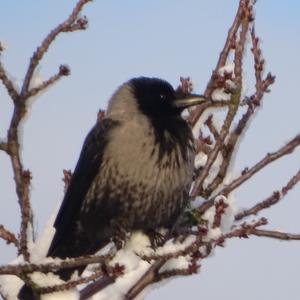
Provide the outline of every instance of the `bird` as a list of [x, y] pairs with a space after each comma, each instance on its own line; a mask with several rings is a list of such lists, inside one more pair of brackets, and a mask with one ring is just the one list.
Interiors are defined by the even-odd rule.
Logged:
[[[137, 77], [126, 82], [118, 88], [109, 101], [105, 116], [97, 121], [86, 137], [75, 169], [54, 223], [55, 231], [47, 256], [64, 259], [93, 254], [110, 242], [120, 229], [124, 228], [128, 231], [140, 230], [146, 233], [154, 233], [160, 228], [172, 229], [174, 225], [189, 203], [189, 193], [193, 179], [195, 151], [193, 135], [190, 127], [182, 115], [184, 109], [200, 104], [210, 102], [204, 96], [193, 94], [185, 94], [179, 90], [175, 90], [170, 83], [159, 78], [145, 77]], [[62, 269], [56, 273], [64, 280], [68, 280], [74, 271], [83, 272], [84, 267], [71, 269]], [[28, 300], [32, 295], [32, 290], [25, 284], [19, 294], [19, 299]]]

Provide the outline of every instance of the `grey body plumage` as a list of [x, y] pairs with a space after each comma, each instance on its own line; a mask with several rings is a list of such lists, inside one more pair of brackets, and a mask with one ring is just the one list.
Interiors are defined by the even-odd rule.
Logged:
[[[48, 256], [64, 258], [94, 253], [110, 241], [116, 233], [113, 224], [124, 224], [127, 230], [142, 230], [146, 232], [162, 227], [171, 228], [188, 203], [188, 194], [192, 180], [194, 160], [194, 150], [192, 133], [188, 125], [181, 117], [181, 113], [184, 108], [205, 101], [205, 99], [194, 95], [179, 95], [169, 83], [159, 79], [142, 77], [130, 80], [119, 88], [110, 100], [105, 117], [92, 128], [85, 141], [75, 170], [54, 225], [56, 232], [49, 249]], [[68, 279], [74, 270], [63, 270], [57, 273], [64, 279]], [[19, 299], [27, 299], [22, 295]]]

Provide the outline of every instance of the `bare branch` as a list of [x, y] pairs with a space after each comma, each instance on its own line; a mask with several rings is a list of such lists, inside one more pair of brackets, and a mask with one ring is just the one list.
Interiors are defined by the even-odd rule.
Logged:
[[14, 102], [16, 102], [18, 99], [19, 95], [16, 88], [15, 87], [12, 81], [9, 79], [7, 74], [0, 60], [0, 79], [5, 87], [9, 95]]
[[192, 196], [196, 196], [203, 193], [203, 181], [207, 178], [209, 171], [216, 159], [218, 154], [224, 143], [224, 141], [229, 132], [230, 128], [238, 109], [240, 103], [240, 99], [242, 86], [242, 60], [245, 47], [245, 44], [250, 22], [253, 19], [250, 19], [249, 15], [253, 16], [252, 15], [252, 7], [249, 3], [249, 1], [241, 1], [245, 6], [241, 4], [243, 9], [241, 12], [241, 24], [242, 28], [241, 29], [239, 41], [236, 46], [234, 62], [235, 64], [235, 81], [236, 89], [234, 93], [232, 94], [227, 115], [221, 129], [218, 140], [216, 140], [215, 146], [209, 154], [207, 161], [201, 173], [196, 180], [192, 192]]
[[237, 214], [235, 217], [236, 220], [240, 220], [247, 216], [254, 215], [255, 215], [262, 210], [270, 207], [276, 204], [277, 203], [286, 196], [286, 195], [300, 180], [300, 169], [289, 181], [281, 190], [280, 192], [278, 191], [273, 192], [273, 194], [266, 199], [258, 203], [251, 208], [243, 211]]
[[272, 153], [269, 153], [261, 160], [251, 168], [245, 171], [241, 176], [234, 180], [223, 189], [219, 192], [219, 195], [227, 195], [238, 187], [243, 183], [249, 179], [255, 174], [263, 168], [272, 162], [280, 158], [285, 155], [290, 154], [292, 153], [294, 149], [300, 145], [300, 135], [298, 135], [285, 145], [276, 151]]
[[221, 198], [221, 199], [216, 202], [215, 205], [216, 212], [215, 214], [213, 223], [212, 228], [215, 228], [220, 227], [222, 218], [223, 214], [224, 216], [225, 211], [228, 206], [228, 204], [223, 201], [225, 200]]
[[70, 32], [76, 30], [82, 30], [86, 29], [87, 23], [86, 18], [77, 18], [82, 9], [84, 5], [92, 0], [79, 0], [76, 6], [71, 14], [67, 19], [67, 20], [60, 24], [53, 30], [52, 30], [42, 42], [40, 46], [36, 50], [30, 60], [30, 62], [24, 81], [21, 91], [21, 97], [23, 100], [28, 93], [30, 82], [36, 68], [51, 44], [60, 33], [65, 32]]
[[16, 237], [13, 233], [6, 229], [5, 228], [4, 226], [0, 224], [0, 238], [1, 238], [6, 241], [7, 245], [8, 244], [12, 243], [13, 244], [17, 247], [18, 247], [18, 241]]
[[7, 143], [3, 142], [0, 142], [0, 150], [7, 152], [8, 152], [8, 147]]
[[68, 76], [70, 74], [70, 70], [67, 66], [63, 65], [61, 65], [58, 73], [54, 75], [37, 87], [33, 88], [30, 90], [28, 92], [25, 96], [26, 99], [36, 95], [47, 88], [51, 85], [52, 85], [56, 82], [62, 77], [64, 76]]
[[243, 223], [240, 227], [228, 233], [224, 234], [214, 242], [217, 245], [223, 246], [224, 241], [227, 239], [236, 238], [234, 237], [244, 238], [248, 238], [248, 236], [253, 234], [253, 233], [258, 227], [266, 225], [268, 223], [266, 218], [261, 218], [255, 222], [251, 224], [247, 223]]
[[241, 185], [248, 180], [254, 175], [269, 164], [287, 154], [291, 154], [296, 147], [300, 145], [300, 135], [298, 135], [294, 138], [284, 146], [279, 149], [275, 152], [269, 153], [261, 160], [251, 168], [246, 168], [239, 177], [235, 179], [221, 190], [217, 195], [206, 201], [197, 209], [200, 214], [207, 210], [209, 208], [214, 205], [215, 197], [222, 195], [226, 196]]
[[265, 237], [277, 239], [282, 240], [288, 240], [286, 241], [293, 240], [300, 240], [300, 234], [292, 234], [283, 232], [266, 230], [265, 230], [256, 229], [252, 231], [252, 234], [261, 237]]
[[6, 87], [10, 95], [14, 101], [14, 111], [8, 131], [7, 140], [7, 144], [2, 144], [2, 150], [5, 150], [9, 155], [11, 160], [16, 187], [16, 191], [21, 212], [21, 226], [20, 231], [19, 254], [23, 255], [25, 260], [29, 262], [29, 253], [27, 248], [27, 244], [29, 223], [32, 222], [32, 214], [29, 197], [31, 175], [29, 170], [24, 170], [21, 160], [19, 140], [19, 130], [20, 124], [26, 114], [26, 100], [48, 86], [53, 83], [61, 77], [68, 74], [69, 70], [65, 66], [61, 66], [59, 73], [51, 78], [40, 86], [29, 91], [29, 87], [32, 77], [37, 66], [51, 44], [59, 33], [63, 32], [72, 31], [79, 29], [85, 29], [87, 24], [86, 19], [78, 18], [78, 16], [83, 6], [91, 0], [79, 0], [74, 10], [67, 20], [55, 28], [43, 41], [40, 47], [37, 48], [32, 57], [26, 73], [20, 95], [16, 91], [12, 83], [8, 78], [1, 64], [0, 67], [0, 78]]
[[[211, 98], [212, 93], [215, 87], [215, 80], [218, 74], [218, 70], [225, 65], [230, 51], [233, 47], [233, 43], [235, 42], [236, 34], [240, 26], [241, 22], [241, 15], [245, 5], [245, 1], [240, 1], [238, 9], [235, 18], [231, 27], [228, 32], [227, 38], [223, 49], [221, 52], [216, 66], [209, 81], [205, 91], [204, 94], [207, 98]], [[194, 110], [190, 116], [189, 121], [192, 127], [196, 124], [203, 111], [202, 107], [199, 106]]]

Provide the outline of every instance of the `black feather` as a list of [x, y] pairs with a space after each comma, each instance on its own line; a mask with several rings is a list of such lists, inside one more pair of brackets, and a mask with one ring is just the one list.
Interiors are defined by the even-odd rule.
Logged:
[[[86, 138], [77, 164], [70, 183], [61, 206], [54, 224], [56, 231], [48, 252], [48, 256], [57, 256], [63, 258], [58, 249], [57, 249], [63, 240], [67, 238], [74, 229], [75, 224], [78, 218], [79, 213], [82, 207], [83, 201], [90, 186], [98, 172], [101, 165], [103, 155], [108, 139], [110, 129], [117, 126], [117, 122], [110, 119], [105, 119], [96, 124], [89, 133]], [[70, 257], [70, 253], [66, 256]]]

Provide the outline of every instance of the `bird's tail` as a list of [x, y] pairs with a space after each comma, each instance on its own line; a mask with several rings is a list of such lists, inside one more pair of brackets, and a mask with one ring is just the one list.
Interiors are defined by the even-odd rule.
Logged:
[[24, 285], [19, 292], [18, 297], [18, 299], [23, 300], [32, 300], [36, 299], [34, 297], [34, 293], [31, 287], [30, 287], [26, 285]]
[[[54, 238], [48, 252], [47, 257], [57, 257], [62, 259], [69, 258], [75, 258], [84, 255], [90, 255], [95, 253], [109, 242], [107, 239], [100, 241], [98, 239], [97, 243], [93, 243], [84, 236], [69, 232], [68, 236], [64, 236], [64, 239], [58, 241]], [[86, 267], [87, 266], [80, 266], [78, 267], [66, 268], [53, 272], [57, 275], [63, 280], [65, 281], [69, 280], [74, 272], [77, 271], [80, 276]], [[28, 285], [24, 285], [21, 289], [18, 295], [18, 300], [33, 300], [35, 299], [33, 291]]]

